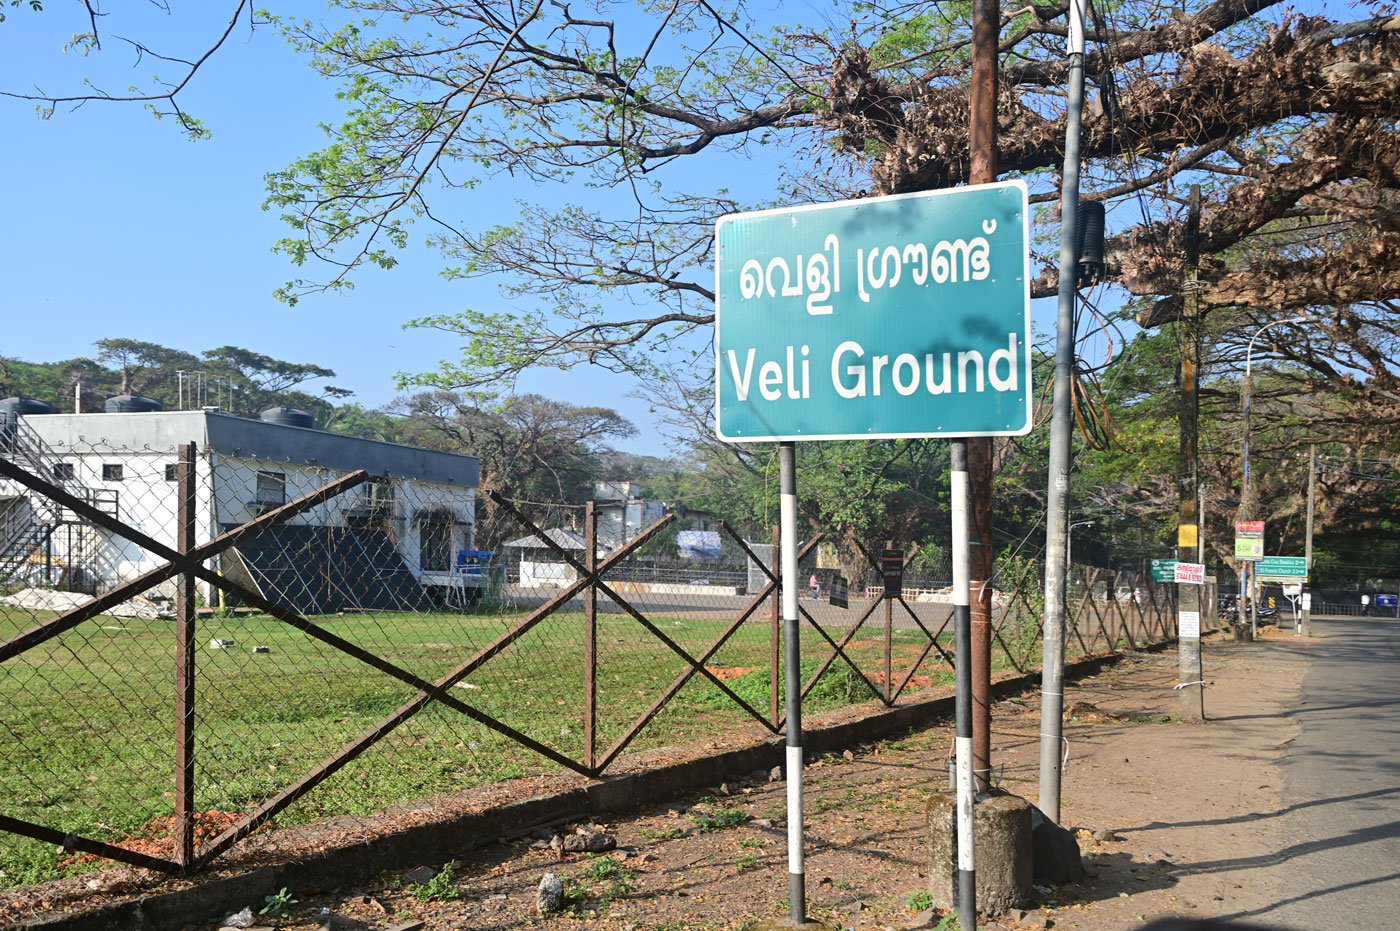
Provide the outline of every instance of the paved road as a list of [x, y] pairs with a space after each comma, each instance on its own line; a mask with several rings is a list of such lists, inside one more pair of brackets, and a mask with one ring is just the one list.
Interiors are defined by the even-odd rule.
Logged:
[[1279, 851], [1281, 902], [1252, 919], [1302, 929], [1380, 929], [1400, 927], [1400, 622], [1390, 618], [1313, 621], [1313, 632], [1324, 639], [1310, 648], [1314, 659], [1304, 680], [1302, 702], [1294, 713], [1302, 729], [1282, 764], [1286, 782], [1283, 848]]

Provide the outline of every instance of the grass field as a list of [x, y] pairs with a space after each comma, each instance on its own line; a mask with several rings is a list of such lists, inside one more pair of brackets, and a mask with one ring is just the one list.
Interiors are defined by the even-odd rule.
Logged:
[[[100, 617], [0, 666], [0, 813], [111, 841], [160, 833], [151, 824], [172, 812], [174, 788], [174, 622]], [[198, 628], [197, 687], [197, 809], [209, 812], [247, 812], [413, 697], [416, 691], [271, 618], [201, 618]], [[334, 815], [368, 814], [392, 804], [555, 768], [556, 764], [452, 710], [433, 704], [279, 817], [282, 825]], [[553, 614], [458, 685], [455, 696], [576, 760], [584, 756], [583, 616], [578, 612]], [[524, 614], [495, 612], [481, 615], [386, 613], [320, 618], [334, 632], [430, 680], [439, 678], [520, 620]], [[600, 613], [598, 624], [598, 746], [600, 756], [687, 665], [631, 617]], [[680, 745], [752, 720], [714, 686], [697, 676], [666, 706], [632, 745], [638, 748]], [[761, 713], [768, 709], [770, 632], [767, 619], [747, 623], [708, 664]], [[52, 846], [0, 833], [0, 888], [31, 884], [86, 866], [64, 861]], [[819, 682], [806, 707], [817, 712], [871, 697], [863, 683], [838, 661]], [[723, 630], [725, 622], [657, 614], [650, 620], [695, 656]], [[883, 632], [878, 622], [857, 636], [847, 651], [873, 681], [883, 665]], [[926, 641], [920, 631], [895, 630], [892, 647], [897, 684]], [[44, 620], [31, 612], [0, 608], [0, 640]], [[930, 654], [911, 690], [952, 681], [936, 652]], [[804, 637], [804, 674], [813, 673], [830, 648], [814, 634]], [[227, 650], [210, 647], [214, 638], [235, 641]]]

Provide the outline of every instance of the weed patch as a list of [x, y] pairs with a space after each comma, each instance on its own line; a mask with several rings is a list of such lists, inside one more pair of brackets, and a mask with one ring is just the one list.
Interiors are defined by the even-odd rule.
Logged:
[[751, 820], [751, 816], [746, 812], [736, 808], [720, 808], [713, 811], [692, 815], [691, 820], [696, 829], [701, 833], [709, 833], [729, 829], [746, 823]]
[[460, 893], [456, 885], [456, 877], [455, 872], [458, 865], [456, 861], [448, 861], [434, 877], [426, 882], [413, 888], [412, 893], [416, 898], [426, 901], [447, 901], [459, 898]]

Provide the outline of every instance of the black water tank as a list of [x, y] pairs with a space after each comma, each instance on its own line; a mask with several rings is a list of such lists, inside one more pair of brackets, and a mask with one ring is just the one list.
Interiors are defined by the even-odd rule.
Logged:
[[48, 403], [25, 397], [12, 397], [0, 400], [0, 448], [8, 449], [12, 440], [16, 436], [20, 416], [27, 415], [54, 414], [56, 410]]
[[52, 414], [56, 411], [51, 405], [35, 399], [26, 397], [11, 397], [0, 400], [0, 418], [12, 422], [22, 415]]
[[308, 411], [283, 406], [276, 406], [261, 412], [260, 419], [265, 422], [287, 426], [315, 429], [315, 419]]
[[127, 413], [158, 412], [164, 410], [163, 404], [156, 400], [138, 395], [125, 394], [112, 397], [105, 401], [105, 413]]

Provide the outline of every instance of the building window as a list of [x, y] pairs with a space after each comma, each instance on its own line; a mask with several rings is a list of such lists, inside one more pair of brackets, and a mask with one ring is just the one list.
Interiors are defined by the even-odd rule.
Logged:
[[102, 478], [106, 481], [123, 481], [123, 466], [119, 464], [104, 463], [102, 466]]
[[74, 479], [75, 475], [75, 467], [73, 463], [61, 462], [53, 465], [53, 475], [56, 480], [61, 481], [69, 481]]
[[386, 478], [378, 477], [372, 477], [365, 483], [364, 490], [365, 506], [371, 509], [382, 511], [386, 513], [392, 511], [394, 503], [394, 486]]
[[257, 471], [255, 499], [259, 505], [268, 506], [280, 506], [286, 503], [286, 479], [285, 474], [279, 472], [263, 471]]
[[164, 473], [165, 481], [170, 482], [174, 482], [178, 480], [178, 464], [171, 463], [173, 464], [167, 464], [164, 468]]
[[453, 521], [450, 513], [432, 512], [421, 516], [418, 521], [420, 534], [420, 569], [433, 572], [445, 572], [450, 570], [452, 559], [452, 537]]

